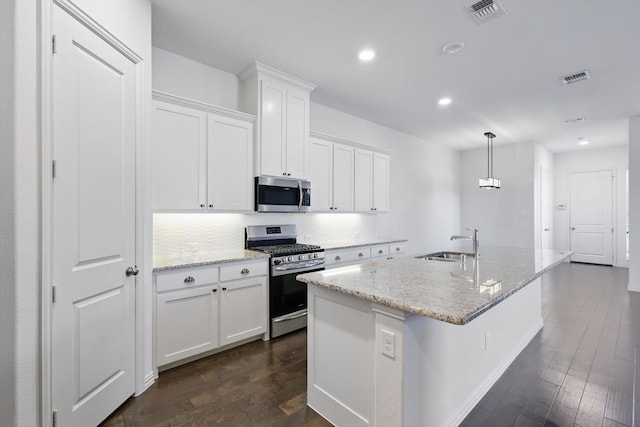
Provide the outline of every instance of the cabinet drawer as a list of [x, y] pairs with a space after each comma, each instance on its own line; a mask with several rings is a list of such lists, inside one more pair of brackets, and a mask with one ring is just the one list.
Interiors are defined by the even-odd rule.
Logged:
[[220, 267], [220, 280], [225, 281], [234, 280], [251, 277], [267, 275], [268, 273], [268, 260], [266, 259], [260, 261], [254, 262], [232, 263], [234, 264], [225, 265]]
[[359, 248], [331, 251], [327, 251], [325, 255], [325, 262], [327, 266], [348, 263], [362, 262], [366, 262], [370, 260], [370, 256], [371, 252], [369, 247], [363, 247]]
[[204, 285], [208, 284], [217, 283], [219, 275], [217, 266], [205, 266], [203, 267], [180, 269], [156, 272], [156, 291], [160, 292]]
[[389, 245], [379, 245], [371, 247], [371, 258], [387, 258], [389, 255]]
[[389, 245], [390, 250], [389, 252], [389, 256], [392, 257], [397, 255], [401, 255], [405, 253], [405, 249], [406, 245], [403, 241], [399, 243], [393, 243]]

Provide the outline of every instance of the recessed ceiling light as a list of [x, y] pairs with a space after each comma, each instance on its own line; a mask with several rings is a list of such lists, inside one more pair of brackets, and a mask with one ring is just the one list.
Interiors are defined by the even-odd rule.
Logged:
[[452, 101], [451, 98], [444, 97], [446, 98], [441, 98], [438, 102], [439, 105], [444, 106], [451, 104]]
[[442, 49], [443, 53], [447, 54], [451, 54], [456, 53], [463, 49], [464, 45], [464, 41], [452, 41], [454, 42], [447, 43]]
[[588, 145], [589, 143], [589, 141], [587, 140], [580, 140], [579, 143], [579, 145]]
[[366, 61], [364, 62], [370, 61], [375, 58], [376, 54], [372, 49], [363, 49], [358, 54], [358, 58], [362, 61]]

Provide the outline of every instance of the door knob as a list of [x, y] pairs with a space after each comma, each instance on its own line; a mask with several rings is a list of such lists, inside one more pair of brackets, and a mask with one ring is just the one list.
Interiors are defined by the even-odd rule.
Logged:
[[576, 228], [575, 227], [571, 227], [571, 230], [574, 231], [575, 231]]
[[129, 267], [127, 268], [125, 273], [127, 277], [132, 275], [134, 276], [138, 275], [139, 271], [139, 270], [136, 265], [133, 267]]

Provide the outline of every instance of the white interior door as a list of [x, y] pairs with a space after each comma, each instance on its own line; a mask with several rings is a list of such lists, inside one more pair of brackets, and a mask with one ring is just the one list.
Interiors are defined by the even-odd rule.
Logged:
[[134, 363], [135, 351], [134, 298], [135, 276], [125, 274], [126, 269], [135, 265], [135, 154], [136, 132], [136, 66], [118, 51], [58, 7], [53, 7], [53, 32], [56, 36], [57, 50], [52, 59], [53, 139], [53, 158], [56, 163], [52, 201], [52, 278], [55, 298], [51, 310], [52, 406], [60, 426], [95, 426], [134, 392]]
[[612, 191], [612, 172], [608, 170], [593, 172], [579, 172], [570, 174], [570, 235], [571, 249], [574, 253], [571, 261], [609, 265], [613, 264], [613, 214]]
[[553, 232], [552, 228], [553, 216], [552, 205], [553, 207], [552, 184], [549, 170], [545, 168], [540, 168], [540, 227], [541, 239], [540, 243], [542, 249], [551, 249], [553, 246]]

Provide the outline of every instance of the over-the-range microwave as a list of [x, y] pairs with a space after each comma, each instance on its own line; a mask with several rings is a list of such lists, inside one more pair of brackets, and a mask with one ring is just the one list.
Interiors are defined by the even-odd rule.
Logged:
[[255, 210], [259, 212], [311, 212], [311, 185], [310, 181], [299, 179], [263, 176], [255, 177]]

